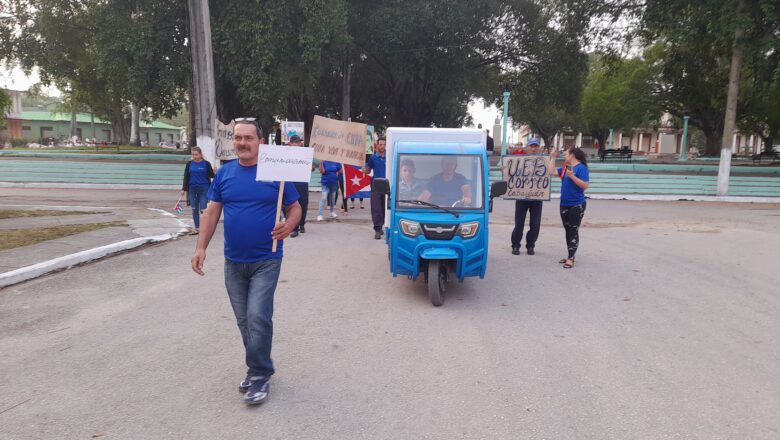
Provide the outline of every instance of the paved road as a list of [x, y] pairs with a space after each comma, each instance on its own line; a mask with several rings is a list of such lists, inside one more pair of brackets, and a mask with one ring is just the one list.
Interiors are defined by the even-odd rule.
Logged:
[[[258, 408], [245, 408], [235, 387], [243, 372], [242, 350], [221, 277], [220, 238], [214, 239], [203, 279], [191, 274], [188, 261], [194, 244], [192, 236], [0, 290], [0, 439], [86, 439], [99, 432], [113, 439], [313, 438], [542, 439], [776, 439], [780, 434], [780, 382], [776, 381], [780, 364], [780, 298], [777, 271], [780, 219], [778, 206], [608, 201], [590, 202], [576, 268], [565, 272], [555, 262], [564, 253], [563, 232], [552, 205], [547, 203], [536, 257], [509, 254], [510, 203], [499, 203], [491, 231], [491, 254], [487, 278], [454, 286], [443, 308], [433, 308], [426, 300], [424, 284], [388, 276], [384, 244], [371, 238], [371, 228], [364, 220], [311, 225], [303, 237], [289, 240], [277, 297], [274, 358], [277, 366], [270, 402]], [[117, 193], [102, 199], [90, 193], [86, 198], [73, 193], [67, 202], [105, 204], [121, 199]], [[149, 205], [167, 198], [152, 196]]]

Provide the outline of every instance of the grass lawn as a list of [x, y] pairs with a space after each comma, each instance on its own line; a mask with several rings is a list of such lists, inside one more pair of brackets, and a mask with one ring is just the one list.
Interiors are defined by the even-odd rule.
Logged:
[[99, 212], [91, 211], [87, 212], [81, 211], [71, 211], [49, 210], [8, 210], [0, 209], [0, 219], [22, 218], [31, 217], [57, 216], [70, 215], [103, 214], [107, 212]]
[[26, 246], [79, 233], [92, 231], [110, 227], [117, 227], [128, 226], [126, 222], [122, 221], [114, 221], [102, 223], [69, 225], [43, 228], [0, 230], [0, 251]]

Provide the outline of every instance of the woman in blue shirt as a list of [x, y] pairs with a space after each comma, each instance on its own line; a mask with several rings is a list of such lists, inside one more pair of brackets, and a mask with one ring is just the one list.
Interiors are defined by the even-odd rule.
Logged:
[[328, 161], [322, 161], [320, 165], [322, 196], [319, 205], [317, 221], [324, 221], [323, 211], [326, 200], [330, 210], [330, 217], [335, 219], [338, 215], [334, 211], [338, 188], [338, 180], [343, 171], [340, 163]]
[[200, 222], [200, 214], [207, 208], [207, 193], [209, 189], [211, 181], [215, 174], [211, 164], [203, 158], [202, 151], [199, 147], [191, 147], [192, 160], [187, 162], [185, 167], [181, 195], [188, 193], [188, 203], [192, 208], [192, 212], [195, 230], [198, 234]]
[[[560, 204], [560, 214], [565, 231], [568, 251], [568, 257], [559, 261], [566, 270], [573, 267], [579, 243], [579, 236], [578, 231], [586, 208], [585, 191], [589, 185], [589, 171], [585, 154], [581, 149], [572, 147], [564, 151], [564, 166], [557, 168], [557, 174], [562, 178]], [[553, 165], [558, 155], [555, 150], [551, 154], [551, 160]], [[551, 165], [550, 170], [555, 169]]]

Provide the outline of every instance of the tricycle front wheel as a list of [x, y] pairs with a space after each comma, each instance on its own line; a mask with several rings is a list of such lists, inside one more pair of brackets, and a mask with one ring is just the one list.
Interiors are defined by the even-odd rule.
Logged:
[[446, 288], [447, 268], [447, 264], [446, 260], [433, 260], [428, 263], [427, 281], [428, 295], [429, 299], [434, 306], [441, 306], [444, 301], [444, 295]]

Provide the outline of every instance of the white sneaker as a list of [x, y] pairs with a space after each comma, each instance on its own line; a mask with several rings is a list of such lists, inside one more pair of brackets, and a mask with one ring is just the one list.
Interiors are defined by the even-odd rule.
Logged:
[[331, 218], [337, 218], [338, 216], [335, 212], [331, 212], [330, 215]]
[[322, 215], [318, 215], [317, 217], [317, 221], [323, 221], [324, 219]]

